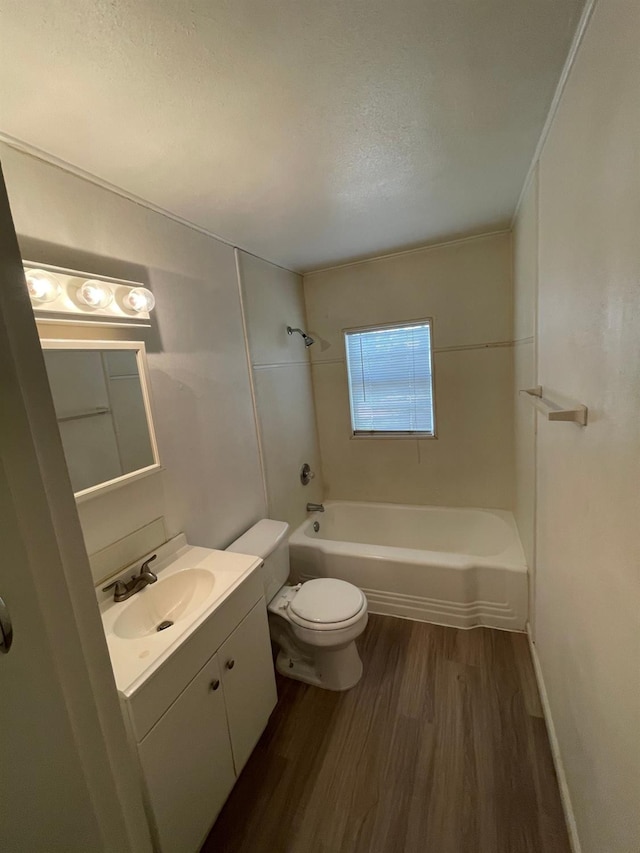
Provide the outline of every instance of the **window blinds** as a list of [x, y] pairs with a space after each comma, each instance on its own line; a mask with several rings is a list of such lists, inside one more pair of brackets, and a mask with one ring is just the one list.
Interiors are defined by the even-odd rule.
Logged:
[[416, 323], [349, 331], [345, 335], [353, 433], [362, 435], [379, 433], [388, 434], [392, 433], [434, 435], [433, 394], [430, 321], [424, 320]]

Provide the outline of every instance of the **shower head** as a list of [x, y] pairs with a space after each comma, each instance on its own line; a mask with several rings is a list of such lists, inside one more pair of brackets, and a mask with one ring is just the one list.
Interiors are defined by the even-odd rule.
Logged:
[[294, 332], [298, 332], [302, 337], [304, 341], [305, 347], [310, 347], [315, 341], [314, 339], [305, 333], [302, 329], [298, 328], [293, 328], [287, 325], [287, 333], [291, 336]]

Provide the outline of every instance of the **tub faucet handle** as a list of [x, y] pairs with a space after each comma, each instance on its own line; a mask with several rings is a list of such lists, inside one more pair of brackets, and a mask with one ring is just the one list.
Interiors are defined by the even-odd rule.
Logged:
[[300, 480], [303, 485], [308, 485], [311, 480], [315, 478], [315, 474], [308, 463], [304, 463], [301, 470], [300, 475]]

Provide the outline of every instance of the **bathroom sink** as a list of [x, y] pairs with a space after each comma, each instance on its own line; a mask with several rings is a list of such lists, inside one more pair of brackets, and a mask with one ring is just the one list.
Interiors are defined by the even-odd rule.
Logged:
[[[205, 623], [215, 625], [217, 611], [231, 595], [255, 573], [262, 563], [258, 557], [189, 545], [182, 533], [157, 548], [154, 571], [159, 579], [123, 602], [115, 602], [112, 590], [98, 589], [101, 615], [117, 688], [123, 695], [130, 697], [194, 635]], [[139, 560], [121, 575], [125, 577], [139, 570]], [[262, 580], [257, 583], [262, 590]]]
[[136, 595], [114, 622], [113, 633], [122, 639], [135, 639], [173, 628], [175, 624], [185, 619], [197, 609], [201, 607], [211, 595], [215, 587], [215, 574], [204, 569], [188, 568], [180, 571], [147, 587]]

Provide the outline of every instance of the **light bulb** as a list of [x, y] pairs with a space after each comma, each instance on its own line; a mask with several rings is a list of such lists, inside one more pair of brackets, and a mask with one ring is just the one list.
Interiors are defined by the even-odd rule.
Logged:
[[46, 303], [54, 301], [59, 295], [61, 290], [60, 285], [56, 277], [52, 274], [42, 270], [35, 269], [26, 271], [25, 275], [28, 291], [31, 298], [34, 302]]
[[94, 280], [87, 280], [80, 288], [77, 294], [79, 300], [86, 305], [92, 308], [106, 308], [113, 300], [113, 291], [109, 286], [101, 282]]
[[132, 288], [124, 298], [125, 305], [137, 313], [146, 312], [150, 312], [155, 307], [155, 297], [151, 291], [142, 287], [137, 288]]

